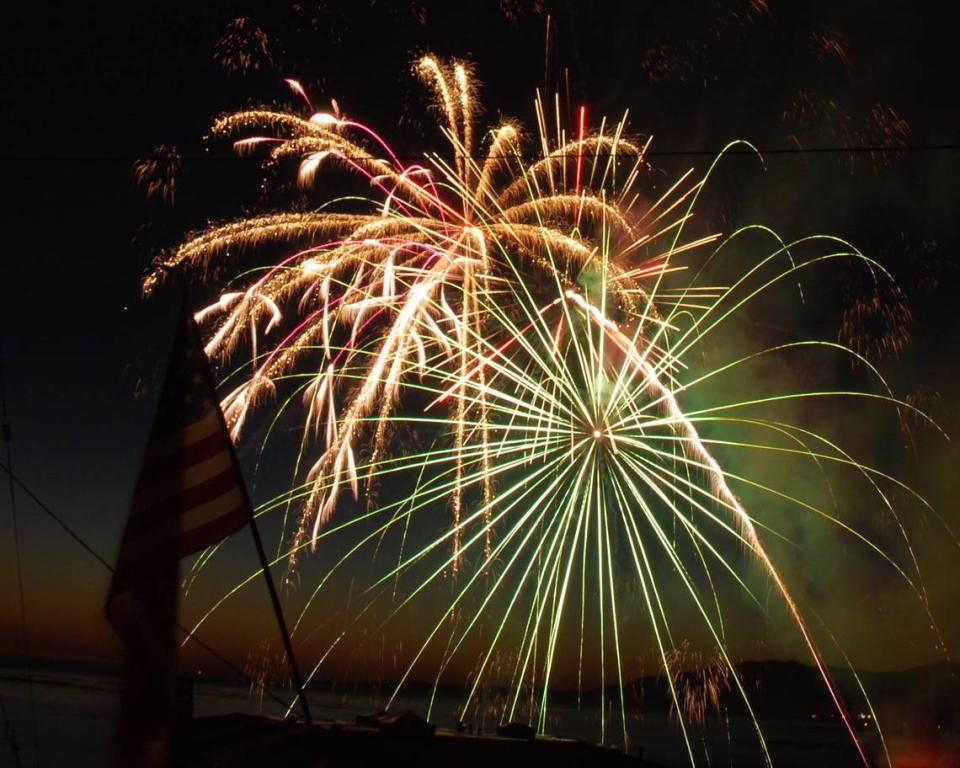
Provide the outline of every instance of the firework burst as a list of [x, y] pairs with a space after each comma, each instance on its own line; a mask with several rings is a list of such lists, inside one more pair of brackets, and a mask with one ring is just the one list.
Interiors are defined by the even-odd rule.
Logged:
[[[607, 736], [606, 702], [618, 702], [620, 733], [627, 742], [626, 658], [638, 645], [652, 643], [666, 672], [676, 712], [689, 711], [667, 593], [683, 595], [717, 652], [716, 673], [751, 706], [727, 651], [719, 582], [725, 579], [756, 602], [748, 571], [760, 571], [784, 604], [861, 756], [867, 761], [803, 613], [761, 537], [772, 522], [753, 515], [741, 495], [760, 495], [832, 523], [888, 562], [927, 605], [923, 583], [903, 525], [888, 498], [898, 481], [859, 462], [827, 435], [791, 423], [776, 408], [809, 399], [862, 397], [904, 411], [917, 410], [893, 397], [877, 370], [855, 350], [829, 341], [788, 341], [737, 355], [718, 366], [702, 365], [715, 337], [770, 291], [796, 288], [800, 275], [829, 260], [857, 259], [882, 281], [884, 269], [836, 238], [819, 237], [786, 245], [763, 227], [746, 228], [726, 238], [685, 234], [705, 180], [687, 172], [660, 194], [649, 194], [646, 142], [627, 137], [625, 118], [589, 131], [584, 109], [568, 135], [558, 103], [534, 102], [538, 130], [529, 141], [511, 121], [479, 136], [470, 66], [427, 56], [414, 69], [431, 91], [451, 153], [405, 165], [378, 134], [334, 109], [317, 112], [297, 82], [288, 83], [309, 107], [309, 116], [265, 110], [241, 112], [216, 121], [214, 133], [234, 139], [238, 152], [264, 151], [271, 162], [295, 160], [299, 185], [310, 186], [333, 165], [367, 179], [374, 196], [342, 203], [342, 211], [273, 213], [212, 228], [190, 239], [145, 281], [150, 291], [170, 267], [208, 276], [229, 257], [279, 244], [291, 249], [280, 262], [245, 273], [196, 318], [207, 327], [207, 353], [220, 364], [247, 359], [222, 405], [236, 440], [255, 412], [301, 407], [302, 439], [293, 488], [261, 510], [283, 512], [286, 544], [281, 553], [291, 564], [318, 541], [373, 525], [318, 582], [297, 622], [298, 631], [324, 586], [341, 565], [394, 536], [399, 554], [394, 564], [372, 579], [364, 609], [387, 599], [392, 618], [421, 602], [435, 615], [405, 665], [397, 690], [429, 657], [437, 683], [460, 656], [474, 658], [464, 713], [496, 667], [507, 672], [502, 717], [526, 716], [544, 729], [561, 635], [578, 638], [577, 670], [596, 665], [600, 683], [601, 739]], [[841, 516], [762, 478], [725, 467], [720, 459], [759, 451], [850, 472], [862, 479], [899, 525], [906, 560], [880, 548]], [[785, 390], [759, 392], [705, 405], [701, 395], [717, 381], [774, 355], [849, 355], [876, 377], [876, 392]], [[708, 268], [754, 234], [774, 245], [725, 286], [710, 283]], [[410, 494], [357, 508], [342, 496], [363, 500], [379, 482], [404, 487], [399, 478], [412, 478]], [[425, 544], [410, 545], [409, 529], [447, 506], [450, 522]], [[431, 447], [398, 449], [390, 437], [399, 429], [423, 435]], [[345, 636], [341, 632], [321, 657], [310, 677]], [[303, 503], [297, 523], [288, 527], [288, 513]], [[694, 756], [682, 716], [679, 721], [692, 763]], [[533, 143], [538, 157], [530, 162], [523, 149]], [[280, 400], [278, 388], [294, 387], [294, 395]]]
[[[579, 136], [568, 142], [556, 105], [557, 138], [551, 147], [543, 103], [536, 101], [543, 159], [524, 165], [518, 128], [508, 122], [490, 133], [478, 161], [473, 123], [473, 96], [468, 66], [460, 62], [447, 67], [427, 56], [417, 63], [416, 71], [435, 92], [453, 154], [452, 163], [433, 155], [426, 165], [403, 166], [384, 141], [367, 127], [330, 112], [317, 112], [308, 119], [286, 113], [256, 111], [233, 114], [215, 123], [214, 132], [221, 136], [268, 127], [275, 134], [246, 137], [235, 142], [239, 152], [267, 145], [272, 161], [292, 156], [299, 160], [298, 183], [312, 186], [321, 165], [339, 164], [365, 177], [382, 196], [371, 213], [302, 213], [269, 215], [215, 228], [186, 243], [164, 266], [202, 269], [224, 254], [282, 240], [307, 245], [258, 277], [245, 290], [226, 293], [197, 316], [214, 327], [205, 351], [216, 360], [227, 361], [246, 342], [255, 368], [251, 376], [224, 399], [224, 411], [237, 439], [251, 409], [273, 395], [275, 381], [321, 351], [326, 361], [304, 393], [307, 423], [326, 447], [308, 474], [315, 484], [303, 520], [312, 520], [312, 537], [331, 515], [341, 491], [348, 486], [357, 497], [356, 457], [361, 439], [379, 457], [404, 375], [424, 371], [426, 359], [439, 347], [463, 376], [470, 338], [483, 336], [477, 296], [492, 277], [511, 273], [516, 263], [552, 288], [555, 277], [571, 287], [576, 276], [596, 267], [599, 250], [592, 229], [620, 240], [624, 256], [667, 239], [663, 254], [632, 262], [628, 270], [610, 263], [616, 300], [637, 312], [651, 309], [640, 283], [664, 271], [669, 241], [684, 219], [664, 221], [696, 188], [658, 201], [634, 216], [640, 197], [633, 189], [644, 168], [643, 147], [623, 137], [624, 123], [586, 136], [582, 112]], [[342, 370], [351, 369], [359, 356], [367, 359], [365, 381], [342, 398], [335, 395]], [[300, 321], [261, 356], [261, 339], [282, 324], [282, 306], [293, 307]], [[463, 503], [456, 488], [450, 496], [455, 526]], [[367, 436], [364, 420], [376, 410], [378, 426]], [[464, 423], [463, 402], [456, 401], [455, 423]], [[464, 429], [458, 426], [455, 442], [462, 449]], [[292, 89], [309, 101], [299, 84], [289, 80]], [[481, 423], [485, 419], [482, 395], [477, 406]], [[148, 291], [162, 273], [147, 278]]]

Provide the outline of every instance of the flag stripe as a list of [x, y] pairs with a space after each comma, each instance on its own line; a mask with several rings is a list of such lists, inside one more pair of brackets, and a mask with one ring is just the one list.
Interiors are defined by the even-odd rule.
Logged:
[[182, 504], [185, 510], [192, 504], [185, 494], [190, 491], [234, 468], [233, 457], [228, 448], [221, 444], [217, 453], [208, 458], [165, 478], [164, 482], [155, 483], [149, 487], [137, 489], [132, 506], [136, 513], [150, 515], [152, 510], [165, 502], [171, 501], [176, 504]]
[[177, 425], [169, 425], [155, 426], [147, 447], [144, 465], [148, 466], [161, 459], [178, 454], [185, 445], [191, 445], [208, 436], [222, 433], [219, 417], [214, 409], [219, 407], [217, 400], [212, 398], [211, 405], [202, 412]]
[[182, 532], [188, 532], [215, 519], [219, 516], [232, 514], [234, 510], [242, 507], [243, 501], [243, 495], [234, 487], [231, 491], [206, 504], [194, 508], [181, 517], [181, 528]]
[[[169, 543], [177, 541], [178, 537], [190, 535], [195, 539], [197, 530], [224, 518], [223, 528], [228, 528], [219, 539], [242, 526], [246, 520], [243, 497], [235, 488], [206, 503], [190, 510], [188, 518], [177, 516], [165, 516], [154, 520], [152, 525], [145, 525], [137, 530], [136, 535], [131, 537], [123, 554], [122, 564], [135, 563], [149, 557], [153, 551], [166, 555]], [[186, 550], [186, 554], [197, 550]]]
[[218, 541], [244, 525], [247, 521], [244, 501], [242, 503], [227, 514], [181, 533], [179, 541], [179, 553], [181, 557], [206, 547], [211, 540]]
[[141, 475], [138, 490], [149, 487], [195, 464], [211, 457], [228, 447], [219, 428], [215, 428], [213, 432], [193, 442], [184, 441], [178, 452], [163, 456], [151, 456], [149, 462], [144, 465]]
[[147, 520], [170, 516], [177, 519], [194, 507], [207, 503], [235, 487], [238, 481], [236, 468], [229, 464], [226, 468], [209, 478], [190, 487], [182, 489], [180, 493], [169, 497], [149, 506], [134, 509], [135, 517]]

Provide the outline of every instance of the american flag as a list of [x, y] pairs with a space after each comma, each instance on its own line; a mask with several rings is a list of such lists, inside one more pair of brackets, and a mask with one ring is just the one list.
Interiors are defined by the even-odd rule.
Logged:
[[250, 519], [242, 476], [235, 460], [230, 438], [225, 429], [204, 352], [200, 347], [189, 308], [185, 306], [182, 315], [136, 489], [116, 569], [115, 590], [128, 574], [149, 567], [153, 559], [175, 553], [176, 560], [208, 546], [241, 528]]
[[185, 301], [139, 478], [137, 483], [106, 604], [106, 615], [125, 648], [124, 690], [118, 734], [118, 764], [160, 767], [170, 765], [171, 753], [176, 665], [175, 645], [178, 559], [211, 545], [250, 522], [251, 513], [241, 474], [222, 416], [212, 379], [189, 306]]

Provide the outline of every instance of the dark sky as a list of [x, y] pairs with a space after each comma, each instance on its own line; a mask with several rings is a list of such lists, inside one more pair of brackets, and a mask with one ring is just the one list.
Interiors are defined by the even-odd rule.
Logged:
[[[138, 4], [109, 9], [68, 3], [35, 3], [10, 17], [0, 66], [6, 239], [0, 282], [3, 352], [17, 473], [100, 553], [114, 558], [173, 328], [173, 295], [140, 300], [139, 283], [154, 251], [202, 224], [263, 208], [256, 166], [202, 140], [214, 115], [260, 101], [293, 104], [281, 78], [297, 77], [317, 100], [335, 96], [349, 113], [378, 128], [402, 151], [440, 145], [408, 67], [418, 50], [474, 59], [489, 120], [506, 114], [530, 123], [534, 88], [562, 88], [594, 118], [630, 109], [633, 130], [652, 134], [664, 174], [709, 162], [708, 153], [739, 137], [771, 150], [883, 145], [893, 141], [916, 147], [960, 144], [957, 102], [940, 83], [955, 67], [949, 3], [847, 3], [831, 4], [695, 2], [681, 11], [646, 2], [449, 3], [401, 2]], [[718, 227], [763, 220], [789, 237], [819, 231], [844, 236], [891, 269], [901, 284], [914, 318], [911, 342], [899, 357], [880, 361], [900, 395], [914, 397], [952, 435], [960, 434], [955, 364], [960, 336], [955, 310], [960, 151], [927, 149], [890, 154], [846, 153], [768, 154], [764, 171], [755, 158], [732, 158], [718, 179], [708, 209]], [[20, 494], [18, 504], [32, 652], [40, 655], [112, 659], [117, 652], [100, 612], [108, 576]], [[831, 543], [810, 536], [794, 561], [797, 574], [829, 567], [864, 613], [844, 635], [857, 665], [896, 668], [938, 659], [921, 610], [881, 569], [854, 558], [843, 568]], [[857, 426], [851, 439], [921, 492], [957, 531], [957, 449], [928, 431], [918, 430], [916, 452], [906, 450], [895, 422]], [[956, 548], [931, 516], [908, 520], [948, 647], [960, 653]], [[232, 603], [210, 628], [209, 638], [237, 658], [270, 633], [263, 591], [256, 585]], [[160, 144], [177, 147], [184, 159], [173, 209], [144, 198], [132, 182], [132, 163]], [[0, 653], [20, 651], [11, 519], [5, 492], [0, 529]], [[253, 549], [241, 534], [183, 610], [190, 617], [253, 567]], [[233, 73], [215, 60], [219, 42], [238, 18], [262, 31], [267, 46], [254, 69]], [[833, 285], [811, 299], [815, 328], [834, 338], [845, 286]], [[739, 642], [741, 656], [790, 655], [797, 649], [768, 627], [759, 639]], [[844, 612], [827, 590], [817, 594], [828, 619]], [[267, 472], [256, 479], [258, 498], [277, 478]], [[546, 16], [550, 15], [551, 45], [545, 52]]]

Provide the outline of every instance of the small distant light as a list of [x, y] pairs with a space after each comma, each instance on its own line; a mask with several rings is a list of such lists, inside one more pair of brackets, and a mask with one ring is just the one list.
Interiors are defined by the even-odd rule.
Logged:
[[598, 439], [601, 438], [602, 434], [600, 430], [595, 430], [594, 429], [593, 434], [594, 439]]

